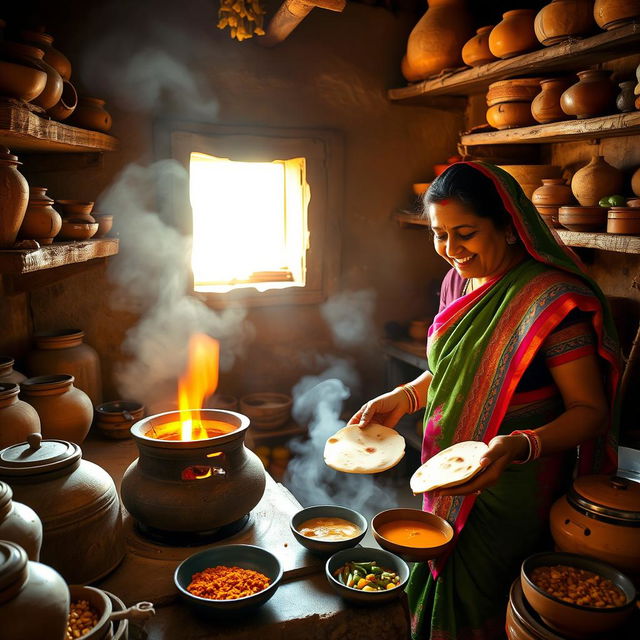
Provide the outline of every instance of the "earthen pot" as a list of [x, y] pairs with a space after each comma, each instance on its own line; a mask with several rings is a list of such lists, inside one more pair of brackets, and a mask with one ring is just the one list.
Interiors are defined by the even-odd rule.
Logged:
[[102, 403], [102, 381], [100, 361], [97, 351], [84, 341], [85, 334], [82, 330], [74, 328], [36, 332], [33, 337], [33, 346], [26, 358], [27, 373], [32, 376], [39, 376], [53, 374], [68, 374], [73, 376], [75, 380], [75, 386], [86, 393], [91, 399], [94, 406]]
[[0, 356], [0, 382], [7, 383], [20, 383], [27, 378], [25, 375], [14, 369], [15, 360], [9, 356]]
[[42, 436], [46, 438], [54, 438], [63, 439], [78, 444], [82, 443], [88, 434], [93, 418], [93, 407], [88, 395], [73, 385], [74, 379], [72, 375], [60, 374], [33, 377], [26, 380], [20, 385], [22, 399], [36, 410], [40, 419]]
[[531, 199], [534, 205], [553, 206], [567, 205], [573, 203], [573, 195], [570, 186], [565, 183], [564, 179], [560, 178], [546, 178], [542, 180], [542, 186], [537, 188], [533, 193]]
[[601, 198], [619, 193], [623, 187], [624, 177], [621, 171], [607, 163], [602, 155], [595, 155], [590, 162], [575, 173], [571, 181], [571, 189], [574, 196], [583, 207], [593, 207], [597, 206]]
[[56, 120], [62, 121], [68, 118], [73, 112], [77, 106], [78, 100], [78, 96], [75, 88], [68, 80], [63, 80], [63, 90], [60, 100], [52, 107], [48, 111], [49, 115]]
[[472, 19], [467, 10], [467, 3], [463, 0], [429, 0], [427, 10], [410, 33], [407, 44], [407, 64], [420, 79], [436, 74], [447, 68], [453, 68], [462, 66], [461, 50], [466, 41], [473, 35]]
[[215, 394], [215, 395], [207, 399], [205, 403], [205, 408], [226, 410], [231, 411], [238, 411], [239, 407], [239, 401], [237, 397], [229, 394]]
[[607, 232], [612, 233], [632, 235], [640, 235], [640, 210], [636, 207], [612, 207], [608, 210], [607, 227]]
[[596, 29], [593, 12], [593, 0], [553, 0], [550, 4], [546, 5], [537, 13], [534, 23], [534, 29], [537, 39], [545, 46], [549, 46], [571, 38], [588, 35]]
[[120, 500], [114, 482], [109, 474], [98, 465], [82, 459], [82, 453], [79, 445], [63, 440], [42, 440], [39, 434], [33, 434], [27, 442], [0, 450], [0, 479], [11, 485], [15, 500], [31, 507], [40, 517], [43, 527], [43, 540], [40, 557], [42, 561], [60, 573], [69, 584], [84, 584], [95, 582], [113, 570], [123, 559], [125, 551]]
[[61, 230], [58, 236], [58, 240], [73, 241], [81, 241], [90, 239], [94, 236], [98, 229], [98, 222], [91, 222], [85, 219], [71, 217], [69, 218], [63, 218]]
[[61, 76], [64, 80], [69, 81], [71, 74], [71, 64], [68, 58], [57, 49], [53, 47], [54, 38], [50, 35], [42, 32], [29, 30], [21, 32], [21, 37], [26, 43], [34, 45], [43, 50], [45, 62], [52, 66]]
[[636, 196], [640, 197], [640, 167], [633, 172], [631, 179], [631, 190]]
[[105, 108], [105, 100], [97, 98], [85, 96], [80, 96], [75, 110], [69, 119], [69, 124], [82, 128], [103, 132], [107, 132], [111, 129], [112, 123], [112, 117]]
[[463, 47], [461, 53], [463, 62], [470, 67], [482, 66], [497, 59], [491, 52], [489, 48], [489, 34], [495, 26], [489, 25], [477, 29], [476, 35], [466, 42]]
[[576, 206], [561, 206], [558, 211], [558, 219], [560, 224], [569, 230], [586, 232], [589, 231], [599, 231], [605, 229], [607, 218], [607, 209], [596, 206], [592, 207]]
[[417, 73], [416, 70], [409, 66], [408, 59], [405, 53], [401, 61], [401, 72], [404, 78], [409, 82], [418, 82], [421, 78], [420, 74]]
[[606, 30], [614, 29], [635, 21], [640, 17], [640, 1], [636, 0], [596, 0], [593, 11], [595, 20], [599, 27]]
[[68, 218], [73, 217], [79, 219], [84, 219], [89, 222], [95, 222], [94, 218], [90, 215], [93, 209], [94, 203], [93, 201], [88, 201], [64, 199], [64, 200], [57, 199], [55, 203], [63, 218]]
[[495, 104], [486, 111], [486, 118], [489, 125], [500, 130], [527, 126], [535, 124], [531, 111], [531, 102], [507, 102]]
[[19, 502], [13, 501], [13, 491], [7, 483], [0, 481], [0, 540], [9, 540], [21, 546], [28, 555], [29, 560], [38, 561], [42, 542], [43, 531], [40, 519], [32, 508]]
[[0, 449], [17, 443], [26, 441], [27, 436], [33, 433], [40, 433], [41, 429], [40, 419], [35, 409], [27, 403], [19, 399], [20, 386], [16, 383], [0, 383]]
[[620, 89], [620, 91], [616, 97], [616, 106], [619, 112], [630, 112], [635, 110], [635, 100], [634, 89], [637, 83], [633, 80], [628, 80], [617, 84]]
[[36, 240], [42, 245], [49, 245], [60, 230], [62, 222], [61, 216], [52, 206], [54, 201], [46, 195], [47, 187], [30, 187], [28, 204], [18, 234], [18, 238], [23, 239]]
[[531, 102], [541, 90], [540, 82], [543, 78], [515, 78], [491, 83], [488, 88], [486, 98], [487, 106], [492, 106], [500, 103], [509, 102]]
[[508, 58], [537, 49], [540, 45], [534, 31], [534, 20], [536, 11], [532, 9], [514, 9], [504, 13], [502, 21], [496, 25], [489, 35], [489, 47], [492, 54], [498, 58]]
[[0, 60], [0, 95], [14, 98], [26, 102], [30, 102], [40, 95], [46, 86], [47, 76], [45, 72], [39, 69], [14, 62]]
[[536, 208], [543, 220], [549, 227], [554, 228], [562, 228], [558, 218], [558, 213], [559, 207], [552, 205], [536, 205]]
[[113, 640], [114, 636], [110, 617], [113, 611], [113, 604], [109, 595], [104, 591], [94, 587], [82, 585], [69, 585], [70, 597], [72, 602], [84, 601], [88, 602], [91, 608], [96, 614], [97, 619], [96, 623], [87, 633], [80, 636], [83, 640]]
[[29, 186], [25, 178], [17, 169], [19, 164], [17, 156], [11, 154], [7, 147], [0, 146], [0, 196], [0, 249], [10, 248], [16, 240], [19, 230], [24, 220], [29, 200]]
[[145, 407], [140, 402], [121, 400], [99, 404], [95, 409], [95, 413], [94, 426], [105, 436], [111, 439], [123, 439], [130, 438], [131, 434], [130, 430], [133, 424], [144, 417]]
[[579, 80], [562, 93], [560, 103], [562, 110], [568, 115], [573, 115], [580, 119], [593, 117], [612, 113], [615, 109], [615, 98], [616, 92], [613, 84], [610, 79], [611, 72], [606, 70], [585, 70], [577, 73]]
[[98, 224], [98, 228], [93, 237], [96, 238], [101, 238], [107, 235], [112, 228], [113, 224], [113, 215], [104, 213], [93, 213], [92, 216]]
[[70, 603], [69, 591], [64, 579], [57, 571], [43, 563], [30, 561], [25, 550], [19, 544], [6, 540], [0, 540], [0, 626], [3, 638], [15, 639], [64, 640]]
[[533, 118], [540, 123], [547, 123], [569, 119], [572, 117], [565, 114], [560, 105], [560, 99], [563, 92], [570, 86], [571, 82], [570, 78], [549, 78], [540, 81], [541, 91], [533, 99], [531, 105], [531, 110]]

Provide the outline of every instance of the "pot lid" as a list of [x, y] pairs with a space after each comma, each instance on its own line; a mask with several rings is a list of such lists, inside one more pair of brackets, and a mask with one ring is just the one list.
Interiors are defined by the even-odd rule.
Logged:
[[640, 523], [640, 484], [629, 479], [617, 476], [597, 475], [579, 477], [574, 481], [573, 486], [568, 495], [569, 501], [597, 516], [608, 517], [631, 523]]
[[[2, 540], [0, 543], [0, 592], [11, 586], [20, 578], [25, 579], [24, 573], [27, 567], [28, 558], [26, 553], [22, 547], [10, 541]], [[0, 597], [0, 603], [4, 599]], [[12, 593], [9, 595], [16, 595]]]
[[13, 493], [11, 487], [7, 484], [1, 481], [0, 482], [0, 508], [7, 504], [12, 499]]
[[41, 434], [35, 433], [27, 436], [27, 442], [25, 442], [10, 446], [0, 451], [0, 473], [9, 476], [23, 476], [44, 473], [68, 466], [80, 459], [82, 454], [80, 447], [76, 444], [62, 440], [50, 439], [43, 440]]
[[22, 164], [18, 162], [18, 156], [11, 154], [10, 150], [6, 146], [0, 145], [0, 160], [7, 161], [13, 163]]

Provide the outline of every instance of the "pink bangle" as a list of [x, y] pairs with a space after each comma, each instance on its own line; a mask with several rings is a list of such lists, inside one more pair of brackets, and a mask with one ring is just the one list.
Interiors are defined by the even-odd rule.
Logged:
[[409, 413], [413, 413], [417, 411], [420, 407], [417, 393], [414, 387], [410, 384], [405, 384], [395, 388], [402, 389], [408, 399], [409, 403]]
[[541, 442], [540, 437], [534, 430], [515, 430], [510, 433], [510, 435], [523, 435], [526, 437], [529, 444], [529, 453], [526, 459], [521, 461], [514, 461], [515, 464], [524, 464], [540, 457], [541, 453]]

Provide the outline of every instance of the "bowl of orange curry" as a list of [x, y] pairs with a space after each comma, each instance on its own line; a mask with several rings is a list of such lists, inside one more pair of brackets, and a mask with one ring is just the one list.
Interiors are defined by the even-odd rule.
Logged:
[[446, 552], [452, 543], [454, 536], [453, 528], [447, 521], [436, 515], [416, 509], [404, 508], [397, 508], [383, 511], [374, 516], [371, 522], [373, 536], [377, 543], [384, 549], [398, 555], [405, 560], [411, 562], [431, 560]]
[[259, 546], [240, 544], [233, 544], [212, 547], [192, 555], [179, 564], [174, 573], [174, 582], [182, 597], [197, 610], [206, 613], [229, 613], [254, 609], [266, 603], [275, 593], [282, 579], [283, 571], [280, 561], [273, 553]]

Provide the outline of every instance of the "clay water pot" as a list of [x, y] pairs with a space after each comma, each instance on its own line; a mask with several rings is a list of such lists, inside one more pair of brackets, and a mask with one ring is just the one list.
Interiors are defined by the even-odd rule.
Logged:
[[21, 398], [35, 409], [40, 419], [42, 436], [46, 438], [54, 438], [63, 439], [78, 444], [82, 443], [88, 434], [93, 418], [93, 407], [89, 398], [85, 393], [73, 385], [74, 378], [69, 374], [40, 376], [29, 378], [21, 384]]
[[62, 576], [51, 567], [39, 562], [30, 561], [24, 549], [16, 543], [0, 539], [0, 626], [3, 638], [50, 640], [64, 640], [70, 603], [69, 589]]
[[536, 123], [531, 113], [531, 102], [505, 102], [493, 105], [486, 111], [486, 118], [489, 125], [499, 130], [529, 126]]
[[477, 28], [476, 35], [466, 42], [463, 47], [461, 53], [463, 62], [470, 67], [482, 66], [497, 59], [491, 52], [489, 48], [489, 34], [495, 26], [492, 25]]
[[504, 13], [502, 21], [496, 25], [489, 35], [489, 47], [492, 54], [498, 58], [509, 58], [539, 48], [539, 43], [534, 30], [534, 20], [536, 11], [532, 9], [514, 9]]
[[595, 155], [590, 162], [575, 173], [571, 181], [571, 191], [582, 207], [594, 207], [598, 205], [600, 199], [620, 192], [623, 186], [624, 178], [622, 172], [606, 162], [603, 155]]
[[71, 63], [67, 57], [53, 46], [54, 38], [50, 35], [42, 32], [29, 30], [21, 32], [21, 37], [26, 43], [39, 47], [44, 53], [43, 58], [45, 62], [52, 66], [61, 76], [63, 80], [69, 81], [71, 74]]
[[408, 59], [405, 53], [401, 61], [401, 72], [404, 78], [409, 82], [418, 82], [421, 78], [420, 74], [417, 73], [416, 70], [409, 66]]
[[1, 187], [0, 192], [0, 249], [10, 248], [16, 240], [19, 230], [23, 222], [29, 200], [29, 186], [25, 178], [17, 169], [19, 164], [17, 156], [11, 154], [7, 147], [0, 146], [0, 183]]
[[62, 223], [62, 219], [60, 215], [52, 206], [54, 201], [46, 195], [47, 187], [30, 187], [28, 204], [24, 216], [22, 223], [18, 232], [18, 238], [23, 239], [36, 240], [42, 245], [48, 245], [52, 243], [54, 237], [59, 233]]
[[95, 411], [94, 426], [105, 436], [111, 439], [126, 439], [131, 437], [130, 430], [134, 423], [141, 419], [144, 415], [145, 411], [145, 407], [140, 402], [119, 400], [100, 404], [95, 407]]
[[631, 190], [636, 196], [640, 197], [640, 167], [633, 172], [631, 179]]
[[32, 508], [19, 502], [12, 500], [13, 492], [11, 488], [7, 483], [0, 481], [0, 540], [8, 540], [20, 545], [28, 555], [29, 560], [38, 561], [42, 542], [43, 531], [40, 519]]
[[616, 107], [621, 112], [630, 112], [635, 110], [635, 100], [634, 89], [637, 83], [633, 80], [627, 80], [629, 81], [624, 81], [618, 84], [620, 91], [616, 97]]
[[546, 47], [568, 39], [589, 34], [596, 29], [593, 12], [593, 0], [553, 0], [550, 4], [546, 5], [537, 13], [534, 23], [534, 29], [537, 39]]
[[407, 64], [415, 73], [420, 80], [448, 68], [454, 68], [462, 65], [461, 51], [463, 46], [473, 33], [472, 20], [464, 0], [429, 0], [427, 10], [410, 33], [407, 44]]
[[15, 363], [14, 358], [7, 356], [0, 356], [0, 382], [7, 383], [20, 383], [27, 378], [25, 375], [17, 371], [13, 367]]
[[93, 213], [92, 216], [98, 224], [98, 228], [96, 232], [93, 237], [96, 238], [100, 238], [106, 236], [112, 228], [113, 224], [113, 215], [105, 213]]
[[614, 111], [616, 89], [610, 79], [611, 72], [606, 70], [591, 70], [578, 71], [579, 81], [568, 88], [561, 95], [560, 104], [564, 113], [575, 116], [580, 119], [593, 117], [608, 114]]
[[69, 119], [69, 124], [86, 129], [103, 132], [107, 132], [111, 129], [112, 123], [112, 117], [104, 107], [106, 101], [98, 98], [84, 96], [80, 96], [75, 110]]
[[47, 76], [44, 71], [26, 65], [2, 60], [0, 63], [0, 95], [10, 97], [27, 102], [31, 101], [41, 94], [46, 85]]
[[20, 386], [16, 383], [10, 383], [0, 382], [0, 449], [17, 443], [26, 441], [27, 436], [33, 433], [40, 433], [41, 429], [40, 419], [35, 409], [27, 403], [19, 399]]
[[541, 91], [533, 99], [531, 105], [531, 110], [533, 118], [540, 123], [547, 123], [569, 119], [560, 106], [560, 99], [563, 92], [570, 86], [571, 82], [570, 78], [548, 78], [540, 81]]
[[102, 403], [102, 383], [100, 361], [97, 351], [84, 341], [84, 331], [73, 328], [59, 330], [40, 332], [35, 333], [33, 337], [33, 347], [26, 357], [26, 364], [27, 372], [32, 376], [39, 376], [53, 374], [68, 374], [74, 377], [76, 387], [88, 395], [94, 406]]
[[109, 474], [99, 466], [83, 459], [80, 447], [76, 444], [61, 440], [42, 440], [39, 434], [33, 434], [27, 442], [0, 450], [0, 479], [11, 486], [15, 500], [31, 507], [40, 517], [43, 527], [43, 539], [40, 557], [42, 561], [60, 573], [68, 583], [83, 584], [95, 582], [113, 570], [123, 559], [125, 551], [120, 500], [114, 482]]
[[594, 6], [593, 12], [596, 23], [601, 28], [607, 30], [613, 29], [635, 21], [640, 15], [640, 1], [636, 0], [596, 0]]
[[70, 240], [77, 241], [88, 240], [94, 236], [98, 229], [98, 222], [91, 222], [85, 219], [80, 219], [73, 217], [68, 218], [63, 218], [61, 230], [57, 239], [64, 240]]
[[63, 80], [63, 90], [60, 100], [52, 107], [48, 111], [49, 115], [53, 118], [59, 121], [65, 120], [72, 114], [76, 107], [78, 102], [78, 96], [75, 88], [68, 80]]
[[565, 183], [564, 179], [560, 178], [546, 178], [542, 180], [542, 186], [537, 188], [533, 193], [531, 199], [534, 205], [553, 206], [567, 205], [573, 203], [573, 195], [570, 186]]

